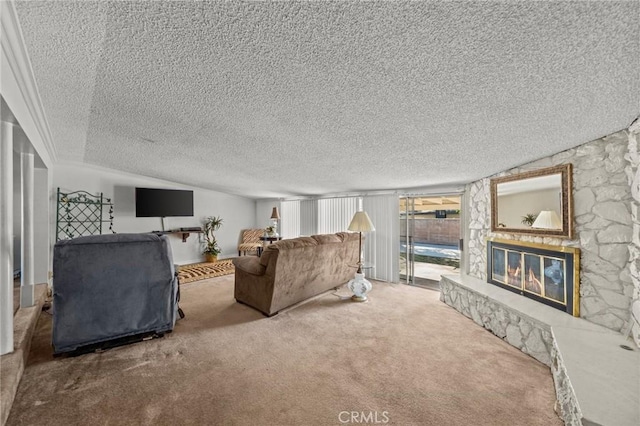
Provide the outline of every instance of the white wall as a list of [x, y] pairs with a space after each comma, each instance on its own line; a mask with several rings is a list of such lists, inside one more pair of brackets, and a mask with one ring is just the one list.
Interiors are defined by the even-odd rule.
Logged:
[[[49, 248], [50, 231], [49, 226], [51, 213], [55, 213], [55, 211], [50, 209], [49, 197], [51, 177], [48, 169], [35, 168], [34, 173], [34, 283], [43, 283], [48, 282], [48, 271], [52, 270]], [[54, 241], [52, 237], [50, 241]]]
[[[169, 217], [165, 219], [165, 226], [167, 230], [183, 227], [201, 226], [203, 219], [208, 216], [221, 216], [224, 224], [215, 234], [222, 251], [219, 258], [236, 256], [239, 230], [254, 227], [256, 215], [256, 202], [252, 199], [182, 185], [175, 183], [107, 169], [78, 164], [63, 163], [53, 167], [53, 184], [54, 190], [51, 197], [53, 228], [55, 234], [55, 215], [56, 191], [58, 187], [67, 192], [83, 190], [93, 194], [102, 192], [105, 197], [111, 198], [114, 205], [114, 230], [118, 233], [126, 233], [149, 232], [161, 229], [161, 218], [135, 218], [135, 187], [143, 187], [173, 189], [186, 189], [194, 191], [194, 217]], [[174, 261], [178, 265], [203, 261], [201, 234], [193, 234], [183, 243], [180, 234], [169, 235]], [[109, 232], [107, 223], [103, 228], [103, 233]]]
[[[46, 283], [48, 279], [48, 273], [51, 269], [49, 259], [49, 187], [48, 183], [50, 178], [48, 170], [43, 168], [34, 168], [34, 284]], [[20, 154], [14, 151], [14, 157], [13, 174], [14, 178], [13, 215], [13, 258], [14, 270], [21, 269], [21, 250], [22, 236], [21, 221], [22, 217], [21, 202], [21, 169]]]
[[20, 155], [15, 150], [13, 153], [13, 270], [21, 269], [21, 190], [21, 170]]
[[280, 201], [273, 199], [263, 199], [256, 201], [255, 228], [265, 228], [271, 225], [271, 216], [273, 207], [278, 207], [280, 212]]

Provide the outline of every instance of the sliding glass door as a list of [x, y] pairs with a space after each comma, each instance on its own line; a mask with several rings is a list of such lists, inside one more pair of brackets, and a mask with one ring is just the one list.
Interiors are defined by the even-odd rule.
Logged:
[[415, 283], [415, 255], [413, 251], [413, 235], [415, 230], [414, 213], [414, 205], [415, 199], [411, 197], [400, 197], [400, 252], [400, 281], [410, 285]]
[[451, 195], [426, 196], [411, 196], [401, 197], [399, 201], [400, 223], [400, 281], [406, 284], [439, 290], [439, 283], [441, 275], [448, 274], [460, 274], [460, 256], [459, 243], [461, 235], [460, 218], [461, 196], [456, 194]]

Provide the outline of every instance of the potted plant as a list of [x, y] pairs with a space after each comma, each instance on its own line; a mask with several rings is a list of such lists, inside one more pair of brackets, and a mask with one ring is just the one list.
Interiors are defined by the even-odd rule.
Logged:
[[522, 215], [522, 219], [521, 223], [530, 226], [532, 226], [536, 219], [536, 215], [531, 213], [524, 215], [523, 217]]
[[203, 251], [207, 262], [217, 262], [217, 255], [221, 253], [220, 247], [218, 245], [214, 232], [218, 230], [221, 226], [223, 222], [222, 218], [214, 216], [211, 216], [206, 218], [203, 225], [203, 229], [205, 238], [205, 247]]
[[265, 230], [268, 237], [272, 237], [275, 236], [275, 226], [272, 225], [267, 227], [266, 226]]

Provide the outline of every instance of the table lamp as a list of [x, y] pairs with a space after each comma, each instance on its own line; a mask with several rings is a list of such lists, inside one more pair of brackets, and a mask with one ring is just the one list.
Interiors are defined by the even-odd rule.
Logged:
[[278, 222], [280, 218], [279, 213], [277, 207], [273, 207], [271, 217], [272, 224], [274, 231], [274, 235], [278, 237]]
[[554, 210], [542, 210], [539, 214], [531, 226], [532, 228], [545, 229], [562, 229], [562, 224], [557, 214]]
[[376, 231], [369, 217], [365, 211], [359, 211], [361, 212], [356, 212], [348, 228], [349, 231], [359, 232], [359, 248], [358, 252], [359, 256], [358, 265], [358, 269], [355, 275], [355, 278], [349, 281], [347, 285], [353, 294], [352, 300], [360, 302], [363, 302], [367, 300], [367, 294], [372, 288], [371, 283], [367, 280], [366, 280], [362, 271], [362, 232], [367, 232]]

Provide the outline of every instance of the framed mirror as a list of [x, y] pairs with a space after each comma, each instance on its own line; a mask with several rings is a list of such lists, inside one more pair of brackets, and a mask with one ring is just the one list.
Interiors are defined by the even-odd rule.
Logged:
[[491, 179], [490, 184], [492, 213], [491, 218], [491, 232], [517, 233], [572, 238], [573, 221], [572, 194], [572, 163], [508, 176]]

